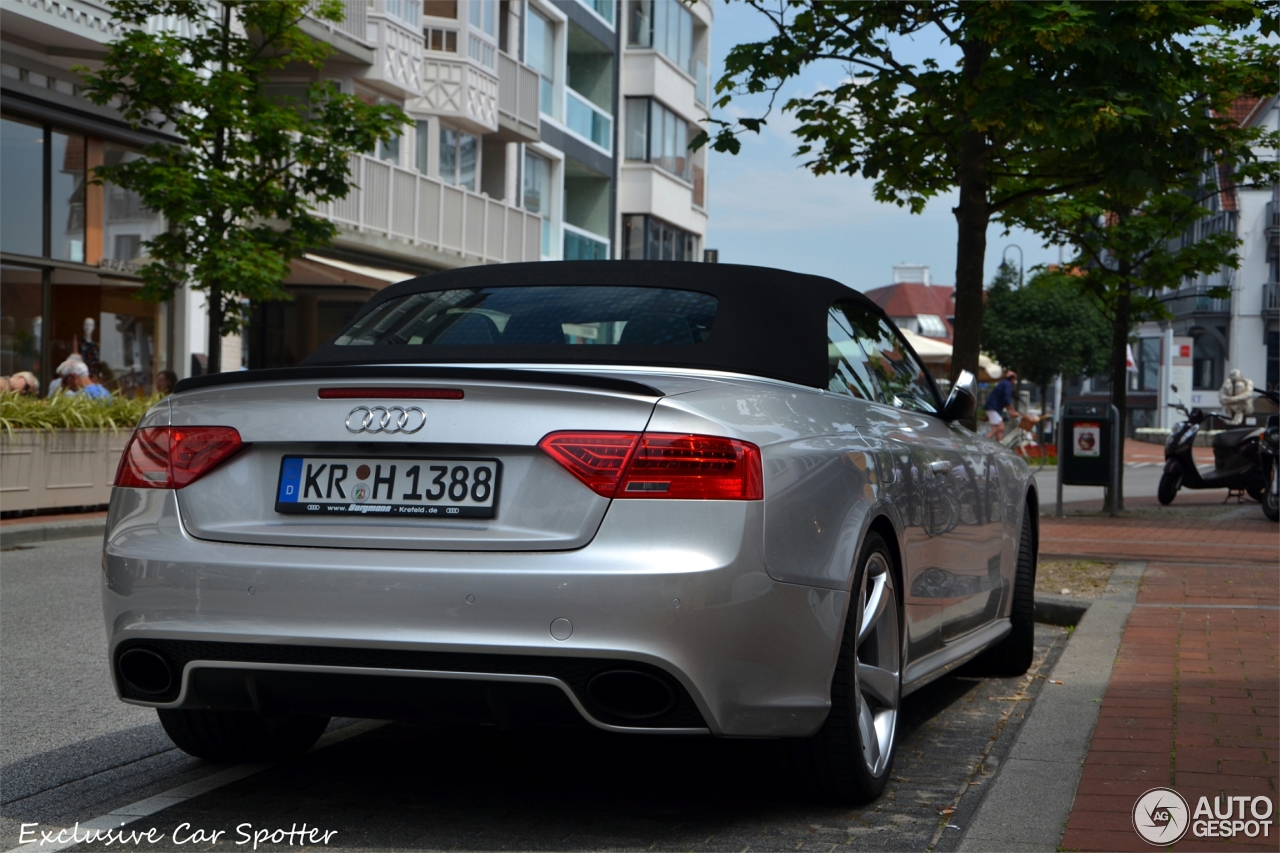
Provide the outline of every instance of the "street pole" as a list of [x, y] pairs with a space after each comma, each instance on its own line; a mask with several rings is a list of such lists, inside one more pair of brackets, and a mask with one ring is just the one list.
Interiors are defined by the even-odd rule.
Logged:
[[1118, 504], [1120, 496], [1120, 486], [1122, 478], [1121, 468], [1123, 456], [1123, 432], [1121, 428], [1118, 408], [1112, 404], [1110, 408], [1111, 412], [1113, 440], [1110, 517], [1118, 517]]

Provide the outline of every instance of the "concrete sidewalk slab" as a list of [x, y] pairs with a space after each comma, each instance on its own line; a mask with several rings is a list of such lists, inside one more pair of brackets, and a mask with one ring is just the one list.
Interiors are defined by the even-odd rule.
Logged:
[[1136, 599], [1144, 564], [1131, 562], [1118, 565], [1103, 596], [1094, 602], [1082, 618], [1009, 753], [987, 791], [958, 848], [962, 851], [1014, 850], [1056, 851], [1067, 821], [1124, 628]]
[[87, 536], [104, 536], [107, 512], [90, 513], [60, 516], [44, 516], [37, 520], [15, 519], [7, 519], [0, 529], [0, 548], [10, 548], [50, 541]]

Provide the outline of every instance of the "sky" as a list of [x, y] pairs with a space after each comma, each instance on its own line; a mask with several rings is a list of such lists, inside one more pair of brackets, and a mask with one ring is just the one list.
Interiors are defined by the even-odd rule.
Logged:
[[[710, 152], [708, 167], [709, 223], [705, 247], [719, 250], [719, 261], [777, 267], [830, 277], [862, 291], [892, 283], [892, 266], [901, 263], [928, 264], [933, 284], [954, 285], [957, 230], [952, 210], [959, 194], [936, 198], [918, 216], [895, 205], [874, 201], [871, 181], [842, 175], [816, 177], [802, 167], [795, 153], [798, 142], [788, 129], [795, 121], [776, 112], [759, 135], [745, 134], [739, 155]], [[712, 36], [713, 81], [723, 72], [723, 59], [734, 44], [767, 38], [769, 24], [761, 14], [743, 4], [716, 2]], [[1043, 248], [1041, 238], [1022, 230], [1003, 237], [1003, 226], [993, 225], [989, 231], [984, 276], [989, 282], [1005, 253], [1015, 265], [1020, 252], [1009, 245], [1021, 246], [1025, 267], [1059, 261], [1058, 248]], [[832, 62], [824, 67], [812, 67], [786, 86], [779, 104], [792, 94], [811, 93], [846, 77], [844, 68]], [[951, 47], [926, 40], [900, 46], [915, 62], [929, 55], [948, 64], [955, 55]], [[737, 99], [728, 109], [740, 108], [745, 116], [763, 108], [763, 100]]]

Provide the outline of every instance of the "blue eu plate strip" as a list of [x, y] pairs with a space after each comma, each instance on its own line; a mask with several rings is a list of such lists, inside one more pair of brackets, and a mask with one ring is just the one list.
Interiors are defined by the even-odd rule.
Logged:
[[286, 457], [283, 462], [278, 502], [285, 503], [296, 503], [299, 498], [301, 482], [303, 459], [296, 457]]

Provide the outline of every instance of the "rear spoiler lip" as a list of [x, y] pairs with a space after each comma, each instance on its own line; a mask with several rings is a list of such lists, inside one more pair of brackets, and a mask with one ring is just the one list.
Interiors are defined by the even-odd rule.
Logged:
[[537, 369], [528, 370], [503, 368], [358, 364], [247, 370], [242, 370], [182, 379], [175, 385], [174, 394], [200, 389], [232, 385], [271, 382], [376, 379], [477, 380], [580, 387], [658, 398], [666, 396], [662, 391], [641, 382], [574, 372], [560, 372]]

